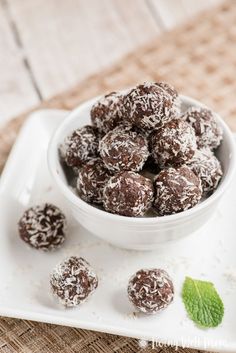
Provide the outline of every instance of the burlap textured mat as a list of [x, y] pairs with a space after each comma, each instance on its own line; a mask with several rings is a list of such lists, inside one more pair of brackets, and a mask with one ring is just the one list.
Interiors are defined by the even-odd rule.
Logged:
[[[145, 80], [164, 80], [173, 84], [180, 92], [198, 99], [205, 103], [221, 114], [232, 128], [236, 130], [236, 41], [236, 1], [231, 0], [216, 8], [198, 16], [187, 24], [159, 37], [154, 41], [127, 56], [113, 67], [93, 76], [69, 91], [41, 104], [39, 108], [53, 108], [72, 109], [81, 102], [93, 96], [132, 85]], [[148, 349], [140, 349], [137, 340], [99, 333], [58, 326], [13, 319], [3, 318], [0, 321], [0, 352], [44, 353], [51, 352], [55, 353], [90, 352], [108, 353], [113, 352], [122, 353], [153, 352], [150, 345]], [[7, 156], [21, 125], [27, 116], [28, 112], [10, 122], [0, 131], [0, 169], [4, 166]], [[174, 352], [176, 348], [156, 348], [155, 352], [169, 353]], [[179, 349], [179, 352], [197, 353], [197, 350]]]

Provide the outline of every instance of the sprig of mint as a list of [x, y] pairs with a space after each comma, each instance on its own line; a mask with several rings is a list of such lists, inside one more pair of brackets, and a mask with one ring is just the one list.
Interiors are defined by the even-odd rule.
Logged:
[[213, 283], [205, 281], [193, 279], [189, 277], [186, 277], [184, 283], [182, 291], [182, 298], [187, 312], [190, 318], [198, 325], [203, 328], [215, 327], [219, 325], [223, 319], [224, 313], [224, 307], [223, 303], [214, 286]]

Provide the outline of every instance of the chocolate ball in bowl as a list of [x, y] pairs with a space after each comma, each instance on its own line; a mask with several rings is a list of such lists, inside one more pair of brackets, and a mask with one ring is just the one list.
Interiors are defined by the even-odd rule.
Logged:
[[220, 162], [217, 158], [212, 152], [209, 148], [204, 148], [199, 150], [196, 150], [194, 155], [192, 159], [188, 163], [188, 165], [196, 175], [198, 175], [201, 180], [203, 192], [204, 194], [208, 194], [210, 192], [214, 191], [217, 187], [223, 175], [222, 168]]
[[178, 119], [174, 119], [153, 132], [150, 137], [150, 147], [152, 156], [155, 161], [160, 167], [175, 166], [179, 166], [184, 164], [192, 158], [197, 148], [196, 141], [195, 133], [193, 128], [185, 121]]
[[142, 216], [151, 208], [154, 194], [153, 187], [151, 180], [131, 171], [126, 171], [117, 174], [109, 179], [107, 183], [104, 188], [103, 201], [103, 205], [105, 210], [109, 212], [125, 216], [133, 217]]
[[80, 257], [72, 256], [57, 265], [53, 271], [50, 280], [51, 289], [54, 296], [58, 299], [61, 304], [67, 307], [74, 307], [79, 305], [82, 303], [94, 292], [98, 285], [98, 279], [96, 274], [93, 269], [87, 261]]
[[22, 240], [34, 248], [46, 251], [55, 249], [60, 247], [64, 241], [66, 236], [66, 220], [65, 216], [58, 207], [48, 203], [34, 206], [25, 211], [19, 221], [18, 226], [19, 234]]
[[220, 144], [223, 137], [222, 129], [219, 125], [216, 119], [215, 115], [211, 110], [204, 108], [200, 108], [190, 107], [182, 116], [183, 120], [184, 119], [194, 128], [196, 136], [198, 148], [208, 147], [213, 150], [217, 148]]
[[62, 159], [68, 166], [73, 168], [78, 169], [87, 161], [97, 156], [98, 150], [98, 131], [92, 126], [87, 125], [74, 131], [66, 138], [64, 142], [60, 147], [60, 154]]
[[128, 286], [128, 297], [129, 299], [136, 309], [146, 314], [155, 314], [168, 307], [169, 304], [173, 301], [174, 295], [174, 288], [173, 283], [170, 277], [167, 272], [161, 269], [141, 269], [134, 274], [129, 281]]
[[111, 176], [111, 174], [105, 166], [103, 162], [100, 158], [95, 158], [84, 164], [82, 168], [79, 170], [77, 182], [77, 188], [79, 196], [86, 202], [101, 204], [103, 200], [103, 190], [106, 183]]
[[169, 215], [183, 211], [193, 207], [199, 202], [202, 196], [202, 188], [200, 179], [188, 166], [183, 166], [178, 168], [172, 168], [172, 167], [162, 170], [156, 177], [154, 181], [155, 195], [154, 203], [154, 207], [157, 212], [159, 216]]
[[141, 170], [143, 166], [149, 155], [148, 144], [147, 139], [142, 135], [136, 132], [126, 128], [117, 127], [113, 130], [107, 133], [102, 139], [99, 144], [99, 149], [100, 155], [106, 167], [113, 172], [117, 172], [126, 170], [133, 171], [137, 171]]
[[99, 100], [92, 106], [90, 114], [91, 114], [91, 119], [92, 123], [101, 133], [105, 134], [116, 127], [116, 126], [125, 124], [125, 115], [123, 105], [123, 95], [116, 92], [111, 92], [103, 97]]
[[156, 128], [171, 120], [172, 116], [173, 103], [173, 99], [168, 92], [161, 87], [154, 83], [145, 83], [141, 84], [130, 90], [124, 98], [124, 102], [125, 108], [127, 112], [127, 117], [132, 125], [137, 127], [143, 130], [151, 130]]

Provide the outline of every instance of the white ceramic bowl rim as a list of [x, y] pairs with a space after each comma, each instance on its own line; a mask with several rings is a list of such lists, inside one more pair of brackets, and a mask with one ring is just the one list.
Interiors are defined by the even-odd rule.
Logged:
[[[222, 127], [228, 141], [231, 153], [228, 170], [218, 188], [208, 198], [192, 208], [176, 214], [159, 217], [128, 217], [110, 213], [95, 207], [85, 202], [70, 190], [69, 186], [64, 183], [57, 172], [57, 168], [56, 164], [58, 157], [58, 147], [61, 142], [59, 139], [66, 127], [68, 127], [75, 116], [79, 116], [81, 110], [86, 106], [100, 98], [98, 97], [85, 102], [71, 112], [65, 120], [58, 127], [52, 137], [48, 149], [48, 163], [51, 174], [64, 195], [69, 201], [75, 205], [80, 206], [80, 208], [87, 211], [95, 216], [108, 218], [115, 221], [119, 220], [127, 222], [126, 224], [130, 223], [143, 224], [150, 224], [180, 221], [185, 218], [197, 212], [204, 211], [204, 209], [208, 207], [221, 195], [225, 192], [234, 174], [236, 162], [235, 142], [234, 141], [233, 136], [229, 128], [223, 120], [216, 114], [219, 123]], [[182, 102], [187, 103], [185, 104], [201, 107], [206, 107], [205, 105], [192, 98], [182, 95], [180, 95]]]

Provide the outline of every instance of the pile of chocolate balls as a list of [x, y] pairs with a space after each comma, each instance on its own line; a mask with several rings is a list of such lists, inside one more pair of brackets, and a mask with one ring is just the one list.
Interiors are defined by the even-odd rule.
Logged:
[[79, 197], [88, 203], [101, 205], [105, 211], [129, 217], [138, 217], [147, 215], [151, 209], [155, 216], [164, 216], [184, 211], [196, 205], [202, 198], [210, 195], [217, 187], [223, 174], [221, 165], [214, 153], [222, 140], [222, 130], [217, 121], [214, 113], [206, 108], [190, 107], [187, 111], [181, 112], [181, 101], [177, 91], [168, 83], [146, 83], [138, 85], [124, 94], [113, 92], [103, 97], [94, 104], [91, 109], [91, 125], [87, 125], [74, 131], [68, 136], [59, 148], [62, 163], [73, 172], [77, 179], [76, 188]]
[[[102, 205], [105, 211], [129, 217], [145, 216], [152, 208], [157, 216], [171, 215], [188, 209], [199, 203], [202, 198], [210, 195], [216, 188], [223, 174], [220, 163], [214, 153], [222, 139], [222, 131], [212, 111], [208, 109], [191, 107], [187, 111], [181, 112], [181, 102], [177, 91], [167, 83], [146, 83], [136, 86], [124, 94], [112, 92], [93, 104], [91, 111], [91, 126], [87, 125], [72, 132], [60, 146], [59, 151], [65, 172], [69, 169], [76, 181], [76, 189], [79, 197], [88, 203]], [[57, 249], [63, 244], [67, 234], [66, 217], [56, 205], [46, 203], [28, 208], [19, 220], [18, 227], [20, 238], [31, 247], [40, 250], [48, 251]], [[71, 307], [80, 305], [96, 290], [98, 283], [96, 272], [84, 258], [72, 256], [59, 263], [54, 269], [50, 278], [51, 291], [64, 306]], [[173, 283], [167, 272], [161, 269], [140, 269], [130, 278], [127, 288], [129, 299], [137, 310], [150, 314], [156, 313], [165, 308], [173, 301], [174, 295]]]

